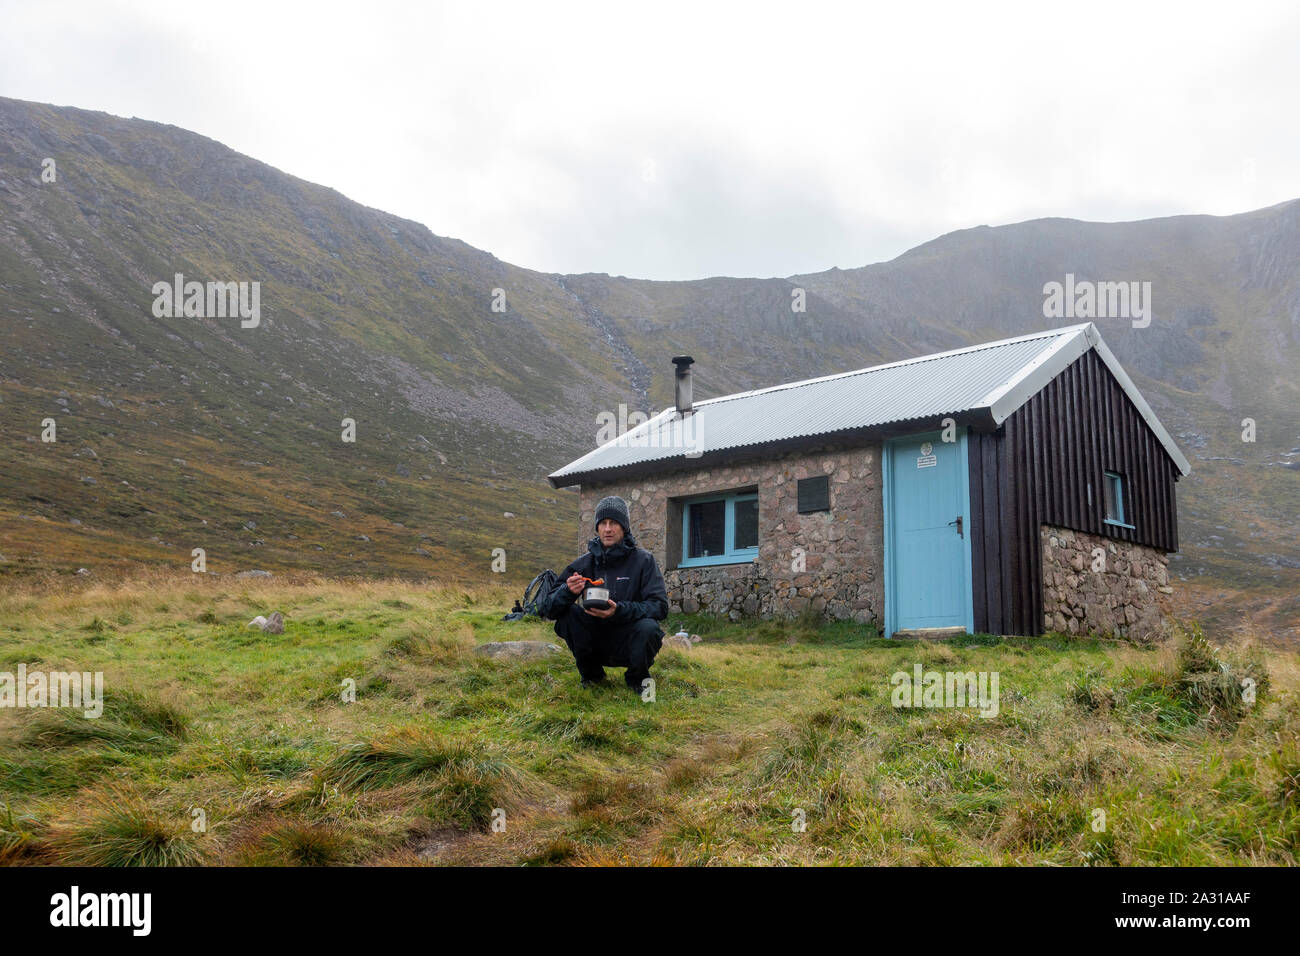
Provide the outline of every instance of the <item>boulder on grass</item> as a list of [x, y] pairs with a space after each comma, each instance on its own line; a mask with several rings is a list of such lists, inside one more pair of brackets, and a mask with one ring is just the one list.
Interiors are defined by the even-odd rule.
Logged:
[[504, 641], [502, 642], [491, 642], [479, 645], [473, 649], [476, 654], [499, 660], [534, 660], [543, 659], [552, 655], [565, 653], [563, 649], [554, 643], [539, 641]]
[[278, 610], [272, 613], [269, 619], [260, 615], [256, 616], [253, 620], [249, 622], [248, 627], [259, 627], [264, 633], [280, 634], [284, 634], [284, 622], [283, 615]]

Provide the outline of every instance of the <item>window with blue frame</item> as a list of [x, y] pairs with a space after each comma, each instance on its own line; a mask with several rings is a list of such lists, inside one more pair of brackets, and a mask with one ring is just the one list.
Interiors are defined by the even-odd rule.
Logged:
[[1118, 473], [1110, 472], [1104, 472], [1103, 481], [1103, 493], [1104, 519], [1105, 523], [1129, 528], [1134, 527], [1131, 521], [1131, 515], [1126, 514], [1125, 487], [1124, 477]]
[[682, 507], [683, 527], [682, 537], [683, 549], [681, 566], [752, 562], [758, 555], [758, 501], [756, 492], [698, 499], [684, 502]]

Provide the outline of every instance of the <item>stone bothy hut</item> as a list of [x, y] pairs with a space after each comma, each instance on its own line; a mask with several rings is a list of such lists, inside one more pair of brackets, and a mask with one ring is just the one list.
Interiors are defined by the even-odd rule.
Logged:
[[786, 617], [808, 610], [834, 618], [875, 623], [889, 637], [969, 631], [1032, 636], [1048, 631], [1145, 636], [1159, 627], [1170, 592], [1167, 555], [1178, 549], [1175, 482], [1190, 471], [1188, 463], [1091, 322], [853, 371], [692, 402], [691, 357], [676, 357], [676, 404], [548, 476], [553, 487], [579, 486], [580, 539], [589, 536], [598, 499], [614, 493], [629, 502], [635, 534], [663, 568], [672, 611]]

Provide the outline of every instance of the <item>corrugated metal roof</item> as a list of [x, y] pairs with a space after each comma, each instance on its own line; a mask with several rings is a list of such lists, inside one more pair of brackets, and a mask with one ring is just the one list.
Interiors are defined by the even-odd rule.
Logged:
[[549, 480], [557, 487], [579, 483], [595, 473], [678, 458], [684, 468], [701, 454], [799, 438], [978, 411], [990, 412], [998, 423], [1028, 398], [1018, 386], [1049, 373], [1049, 378], [1093, 344], [1096, 328], [1086, 324], [1043, 332], [879, 366], [700, 401], [684, 423], [673, 407], [552, 474]]

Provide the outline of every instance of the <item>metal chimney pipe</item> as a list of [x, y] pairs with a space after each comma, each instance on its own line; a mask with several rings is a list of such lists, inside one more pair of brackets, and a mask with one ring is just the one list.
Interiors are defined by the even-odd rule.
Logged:
[[689, 356], [676, 356], [671, 360], [675, 366], [675, 398], [677, 411], [682, 418], [692, 413], [692, 376], [691, 369], [694, 359]]

